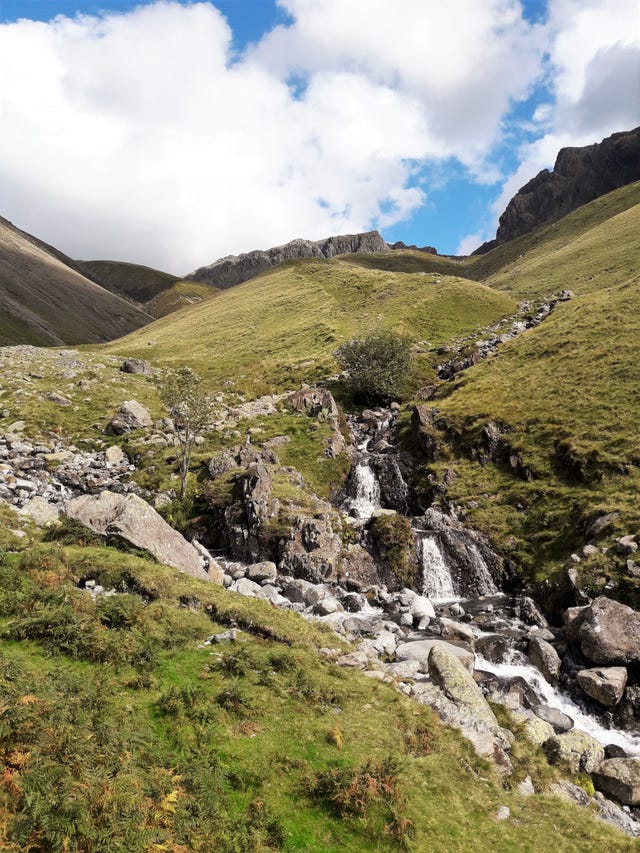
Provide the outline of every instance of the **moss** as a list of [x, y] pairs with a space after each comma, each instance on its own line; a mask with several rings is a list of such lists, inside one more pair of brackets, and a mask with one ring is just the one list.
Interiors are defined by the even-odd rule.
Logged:
[[400, 586], [414, 587], [418, 570], [415, 541], [409, 519], [399, 514], [377, 516], [373, 520], [369, 528], [370, 533], [379, 556], [385, 568], [389, 571]]

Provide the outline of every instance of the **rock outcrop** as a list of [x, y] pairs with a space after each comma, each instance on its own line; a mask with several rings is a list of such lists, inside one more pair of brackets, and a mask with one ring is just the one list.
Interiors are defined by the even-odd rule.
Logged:
[[339, 235], [316, 241], [296, 239], [286, 244], [266, 250], [256, 250], [235, 256], [226, 256], [185, 276], [186, 280], [204, 282], [221, 289], [225, 289], [241, 283], [274, 266], [290, 260], [305, 258], [330, 258], [337, 255], [362, 253], [367, 254], [390, 251], [388, 246], [377, 230], [353, 235]]
[[594, 774], [594, 782], [599, 790], [614, 797], [624, 805], [636, 806], [640, 804], [640, 759], [616, 758], [606, 760], [602, 763]]
[[604, 596], [599, 596], [589, 605], [583, 608], [570, 608], [565, 614], [565, 623], [568, 639], [580, 646], [582, 652], [587, 659], [598, 665], [623, 665], [640, 663], [640, 613], [625, 605]]
[[66, 514], [100, 535], [111, 535], [118, 536], [137, 547], [148, 551], [161, 562], [192, 576], [206, 580], [211, 579], [202, 566], [200, 557], [196, 549], [175, 530], [168, 525], [152, 507], [136, 495], [123, 495], [104, 490], [99, 496], [84, 495], [70, 500], [66, 506]]
[[555, 222], [573, 210], [609, 192], [640, 179], [640, 127], [633, 130], [614, 134], [599, 143], [579, 148], [571, 147], [561, 149], [557, 156], [553, 171], [543, 170], [518, 191], [511, 200], [500, 218], [496, 239], [478, 249], [475, 253], [481, 253], [531, 231], [538, 226]]

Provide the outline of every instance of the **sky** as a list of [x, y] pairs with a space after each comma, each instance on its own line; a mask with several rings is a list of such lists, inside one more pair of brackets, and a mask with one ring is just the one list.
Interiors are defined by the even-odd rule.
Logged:
[[640, 126], [640, 7], [636, 0], [214, 0], [206, 2], [163, 0], [0, 0], [0, 214], [76, 259], [111, 259], [141, 263], [181, 275], [222, 256], [277, 245], [298, 237], [314, 239], [378, 228], [388, 242], [435, 246], [441, 254], [467, 253], [495, 235], [498, 217], [513, 194], [542, 168], [552, 168], [560, 147], [595, 143], [614, 132]]

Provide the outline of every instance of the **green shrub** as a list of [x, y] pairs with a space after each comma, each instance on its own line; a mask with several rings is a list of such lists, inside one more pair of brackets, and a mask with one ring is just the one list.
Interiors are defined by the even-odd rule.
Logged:
[[417, 572], [417, 563], [415, 543], [415, 539], [410, 522], [406, 517], [399, 514], [380, 516], [372, 520], [370, 531], [383, 566], [392, 574], [394, 579], [402, 586], [411, 587], [415, 584]]
[[411, 345], [409, 340], [390, 330], [370, 335], [363, 340], [351, 340], [339, 347], [335, 354], [338, 364], [348, 375], [348, 384], [356, 400], [368, 404], [386, 404], [401, 397], [401, 390], [408, 377], [411, 366]]

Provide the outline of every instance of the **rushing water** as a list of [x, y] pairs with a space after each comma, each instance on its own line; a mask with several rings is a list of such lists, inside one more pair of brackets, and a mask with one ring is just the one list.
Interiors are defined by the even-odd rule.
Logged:
[[358, 519], [369, 519], [375, 510], [380, 508], [380, 487], [377, 479], [371, 467], [366, 462], [359, 462], [354, 469], [353, 478], [353, 486], [355, 494], [346, 500], [345, 509]]
[[530, 685], [542, 703], [562, 712], [573, 720], [575, 728], [589, 734], [604, 746], [611, 744], [620, 745], [630, 757], [640, 756], [640, 734], [616, 729], [608, 729], [600, 724], [597, 719], [589, 715], [575, 702], [568, 696], [555, 688], [545, 680], [539, 671], [529, 663], [522, 653], [512, 650], [509, 663], [494, 663], [478, 655], [476, 657], [476, 668], [494, 674], [503, 679], [521, 677]]
[[417, 539], [418, 555], [422, 566], [423, 594], [436, 601], [454, 599], [456, 596], [451, 575], [436, 541], [432, 536], [417, 532]]

